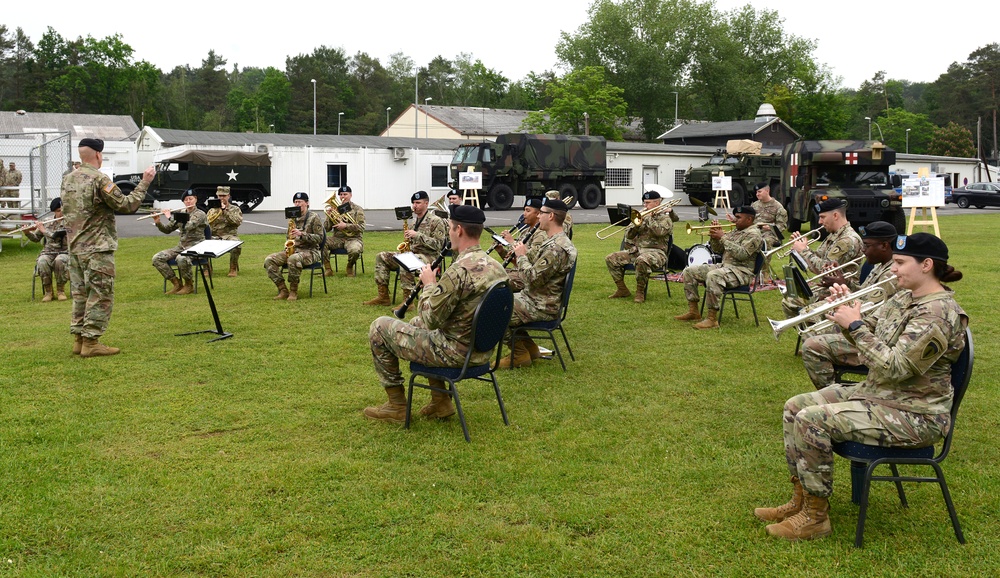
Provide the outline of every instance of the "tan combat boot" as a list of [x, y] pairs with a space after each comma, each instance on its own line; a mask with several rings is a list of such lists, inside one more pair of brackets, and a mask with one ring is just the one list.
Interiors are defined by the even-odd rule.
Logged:
[[784, 538], [791, 541], [808, 540], [823, 538], [832, 534], [832, 527], [828, 515], [829, 503], [827, 498], [815, 496], [805, 491], [802, 510], [779, 523], [768, 525], [765, 530], [771, 535]]
[[57, 299], [60, 301], [66, 301], [67, 297], [65, 293], [65, 283], [57, 285]]
[[348, 261], [346, 271], [346, 277], [352, 278], [356, 277], [355, 268], [356, 263], [356, 259], [349, 258]]
[[753, 513], [759, 520], [767, 522], [781, 522], [790, 517], [798, 513], [802, 508], [804, 500], [803, 495], [803, 488], [798, 478], [794, 475], [791, 479], [793, 486], [793, 495], [789, 502], [781, 506], [770, 508], [756, 508]]
[[83, 340], [83, 336], [79, 334], [73, 334], [74, 338], [73, 355], [80, 355], [82, 351]]
[[697, 330], [717, 328], [719, 327], [717, 320], [718, 310], [713, 309], [709, 309], [708, 317], [700, 322], [693, 325], [693, 328]]
[[299, 283], [298, 282], [294, 282], [289, 284], [289, 290], [287, 298], [288, 301], [294, 301], [298, 299], [297, 294], [298, 287]]
[[193, 279], [191, 280], [183, 280], [181, 288], [175, 293], [178, 295], [185, 295], [190, 294], [194, 292]]
[[535, 342], [532, 339], [528, 338], [524, 340], [532, 362], [533, 361], [542, 357], [539, 348]]
[[234, 262], [231, 261], [230, 268], [230, 269], [227, 276], [230, 277], [237, 277], [238, 275], [238, 263]]
[[387, 285], [378, 285], [378, 296], [368, 301], [362, 303], [365, 305], [381, 305], [385, 306], [392, 305], [389, 297]]
[[332, 277], [334, 275], [329, 258], [327, 258], [323, 261], [324, 267], [324, 276], [328, 277]]
[[498, 368], [505, 369], [528, 367], [532, 365], [532, 359], [528, 348], [524, 339], [517, 339], [514, 343], [513, 349], [511, 353], [501, 359]]
[[181, 290], [182, 286], [180, 279], [176, 277], [171, 277], [168, 281], [174, 286], [165, 293], [168, 295], [172, 295], [176, 294]]
[[285, 284], [284, 279], [274, 282], [279, 291], [277, 295], [272, 298], [274, 300], [283, 300], [289, 298], [289, 293], [288, 289]]
[[405, 420], [406, 404], [406, 398], [403, 386], [394, 386], [385, 388], [389, 400], [381, 406], [366, 407], [362, 413], [368, 418], [383, 421], [402, 424]]
[[43, 302], [49, 302], [53, 300], [53, 293], [52, 282], [50, 279], [47, 283], [43, 283], [43, 288], [44, 294], [41, 300]]
[[119, 354], [120, 348], [110, 347], [100, 343], [97, 338], [91, 338], [83, 337], [83, 341], [80, 353], [81, 357], [109, 356]]
[[673, 317], [675, 320], [686, 321], [698, 321], [702, 319], [699, 309], [699, 301], [688, 301], [689, 309], [687, 313]]
[[612, 299], [619, 298], [626, 298], [631, 296], [631, 293], [625, 284], [624, 280], [617, 280], [616, 283], [617, 291], [608, 297]]
[[648, 283], [648, 279], [640, 280], [637, 279], [637, 288], [635, 293], [634, 302], [639, 303], [644, 303], [646, 299], [646, 294]]
[[[456, 410], [451, 400], [451, 396], [447, 392], [431, 390], [431, 401], [419, 410], [420, 415], [433, 419], [443, 419], [455, 414]], [[431, 379], [429, 382], [431, 386], [445, 389], [445, 383], [438, 380]]]

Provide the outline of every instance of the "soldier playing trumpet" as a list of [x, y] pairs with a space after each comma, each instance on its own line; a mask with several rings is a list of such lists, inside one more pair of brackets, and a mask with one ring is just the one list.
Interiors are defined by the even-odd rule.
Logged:
[[[237, 231], [243, 220], [243, 214], [239, 207], [231, 203], [231, 192], [229, 186], [217, 186], [216, 195], [221, 204], [221, 208], [213, 208], [208, 211], [207, 218], [213, 238], [224, 240], [238, 240]], [[239, 268], [239, 257], [241, 253], [241, 246], [237, 246], [230, 251], [230, 269], [227, 277], [237, 277]]]

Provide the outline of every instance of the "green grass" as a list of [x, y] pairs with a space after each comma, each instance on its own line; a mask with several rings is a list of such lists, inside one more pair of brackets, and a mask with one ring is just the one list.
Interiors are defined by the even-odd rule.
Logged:
[[577, 359], [564, 374], [555, 360], [499, 377], [512, 424], [504, 428], [492, 392], [480, 383], [461, 387], [473, 443], [465, 444], [457, 421], [416, 421], [410, 431], [363, 419], [360, 409], [385, 400], [372, 369], [366, 329], [382, 310], [358, 305], [373, 295], [374, 254], [398, 244], [399, 232], [367, 235], [367, 276], [329, 279], [330, 292], [290, 303], [270, 301], [275, 290], [262, 271], [262, 258], [282, 245], [277, 235], [246, 236], [240, 278], [225, 278], [225, 258], [218, 263], [215, 296], [229, 340], [206, 345], [207, 336], [176, 337], [175, 333], [213, 327], [205, 296], [166, 297], [150, 256], [171, 243], [162, 236], [121, 241], [114, 317], [104, 341], [125, 351], [113, 358], [81, 359], [70, 355], [69, 303], [30, 302], [31, 270], [38, 248], [6, 240], [0, 258], [0, 313], [7, 322], [0, 377], [0, 576], [513, 576], [652, 575], [927, 576], [990, 574], [1000, 565], [998, 453], [997, 330], [993, 318], [1000, 234], [994, 214], [943, 217], [940, 224], [954, 263], [967, 277], [953, 287], [972, 320], [977, 356], [970, 392], [960, 415], [952, 454], [944, 464], [968, 544], [957, 545], [937, 486], [908, 484], [909, 510], [901, 509], [891, 484], [874, 486], [863, 551], [852, 548], [857, 509], [850, 501], [848, 464], [838, 459], [831, 513], [835, 535], [815, 543], [792, 544], [767, 537], [751, 509], [784, 502], [789, 492], [779, 428], [783, 400], [810, 387], [789, 334], [775, 342], [764, 318], [781, 316], [778, 292], [756, 294], [762, 328], [755, 328], [745, 305], [737, 321], [727, 305], [719, 331], [697, 332], [671, 318], [686, 309], [680, 284], [668, 300], [662, 283], [652, 283], [646, 305], [605, 298], [614, 290], [602, 258], [618, 245], [594, 239], [597, 226], [576, 226], [580, 263], [567, 328]]

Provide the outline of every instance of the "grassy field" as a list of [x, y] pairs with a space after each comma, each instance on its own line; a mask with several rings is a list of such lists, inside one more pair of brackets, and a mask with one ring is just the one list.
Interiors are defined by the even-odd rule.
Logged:
[[564, 374], [555, 360], [500, 375], [512, 425], [504, 428], [491, 389], [471, 382], [461, 388], [473, 443], [464, 443], [458, 422], [417, 420], [410, 431], [364, 419], [360, 409], [385, 400], [372, 369], [366, 330], [373, 318], [390, 310], [359, 305], [374, 294], [374, 252], [397, 245], [399, 233], [367, 235], [367, 275], [330, 278], [330, 291], [289, 303], [270, 300], [275, 291], [262, 269], [263, 257], [283, 244], [278, 235], [247, 236], [239, 278], [226, 278], [223, 258], [213, 293], [230, 340], [206, 345], [207, 336], [177, 337], [176, 333], [213, 327], [205, 295], [165, 296], [150, 256], [172, 243], [165, 237], [124, 239], [118, 252], [115, 314], [103, 342], [123, 348], [123, 355], [85, 360], [70, 354], [69, 303], [30, 301], [31, 271], [39, 247], [5, 240], [0, 258], [0, 309], [6, 328], [0, 378], [0, 576], [746, 576], [935, 576], [992, 574], [1000, 565], [998, 450], [997, 329], [993, 321], [998, 274], [996, 213], [944, 217], [940, 225], [954, 264], [967, 277], [953, 287], [972, 321], [977, 357], [970, 390], [960, 415], [952, 453], [944, 466], [968, 543], [957, 545], [937, 486], [909, 484], [910, 509], [902, 510], [889, 483], [874, 486], [863, 551], [852, 548], [857, 509], [850, 501], [848, 463], [838, 459], [831, 513], [835, 535], [819, 542], [792, 544], [767, 537], [751, 509], [785, 502], [789, 491], [781, 441], [780, 412], [784, 399], [811, 388], [789, 334], [776, 343], [764, 318], [781, 316], [777, 291], [756, 294], [760, 329], [744, 305], [738, 321], [727, 305], [720, 330], [697, 332], [671, 318], [686, 309], [679, 283], [668, 300], [662, 282], [652, 284], [647, 304], [605, 299], [614, 290], [602, 258], [618, 244], [593, 238], [597, 226], [576, 226], [580, 264], [566, 328], [577, 357]]

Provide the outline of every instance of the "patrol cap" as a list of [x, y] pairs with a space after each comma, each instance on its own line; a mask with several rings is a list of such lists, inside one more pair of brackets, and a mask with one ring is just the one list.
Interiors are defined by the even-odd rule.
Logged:
[[55, 197], [50, 203], [50, 211], [55, 211], [61, 209], [62, 205], [61, 197]]
[[756, 216], [756, 210], [752, 206], [748, 205], [743, 205], [738, 207], [733, 210], [733, 214], [744, 214], [752, 216]]
[[660, 199], [661, 195], [655, 191], [650, 190], [644, 192], [642, 196], [643, 201], [647, 200], [651, 200]]
[[527, 197], [525, 202], [524, 207], [532, 207], [537, 209], [543, 207], [544, 201], [549, 200], [542, 197]]
[[897, 232], [894, 226], [888, 222], [880, 221], [875, 221], [859, 228], [861, 238], [882, 239], [892, 239], [897, 237]]
[[197, 194], [191, 189], [187, 189], [182, 195], [181, 199], [182, 201], [188, 197], [197, 197]]
[[231, 190], [229, 186], [218, 186], [217, 189], [216, 195], [218, 196], [227, 195], [227, 196], [231, 194]]
[[843, 199], [837, 198], [831, 198], [833, 199], [828, 199], [816, 205], [815, 208], [816, 213], [819, 214], [830, 211], [846, 207], [846, 203]]
[[759, 182], [754, 186], [754, 190], [755, 192], [770, 187], [769, 183], [765, 182]]
[[349, 186], [345, 184], [340, 187], [339, 186], [338, 192], [344, 192], [351, 193], [353, 192], [350, 186]]
[[453, 189], [447, 193], [447, 197], [459, 197], [463, 196], [462, 193], [457, 190]]
[[90, 148], [98, 152], [102, 152], [104, 149], [104, 141], [100, 139], [92, 138], [85, 138], [81, 139], [78, 146], [81, 148], [85, 147]]
[[485, 214], [480, 208], [470, 205], [454, 205], [451, 211], [451, 221], [471, 224], [481, 224], [485, 223]]
[[309, 200], [308, 194], [304, 192], [296, 192], [293, 196], [293, 202], [298, 200], [302, 200], [306, 202], [310, 201]]
[[549, 208], [554, 211], [561, 211], [565, 212], [569, 210], [569, 207], [562, 201], [558, 199], [546, 199], [543, 204], [543, 206]]
[[896, 241], [894, 248], [894, 254], [899, 255], [906, 255], [921, 259], [929, 258], [947, 263], [948, 257], [948, 250], [946, 245], [940, 238], [928, 233], [916, 233], [911, 235], [898, 235]]
[[429, 200], [429, 196], [427, 192], [422, 190], [414, 193], [411, 197], [411, 202], [422, 200]]

